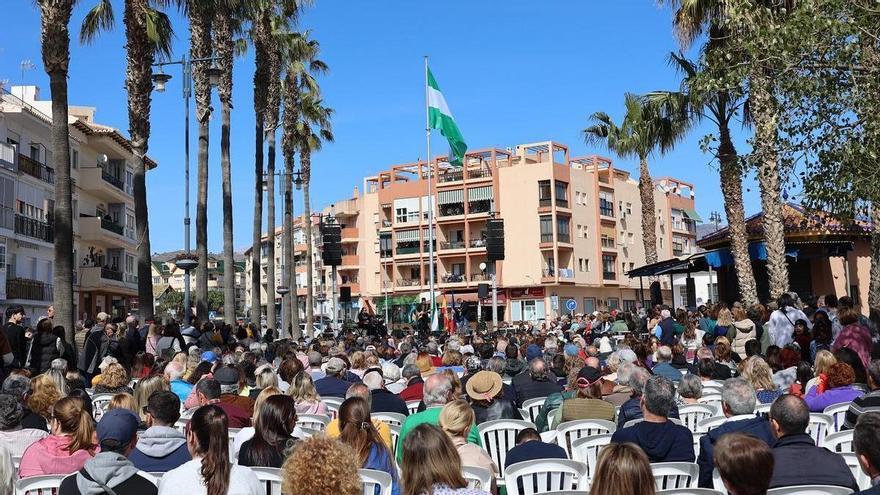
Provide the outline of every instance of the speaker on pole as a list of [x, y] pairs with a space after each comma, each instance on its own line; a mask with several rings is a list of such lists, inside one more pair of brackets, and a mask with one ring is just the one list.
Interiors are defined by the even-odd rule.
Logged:
[[502, 219], [493, 219], [495, 218], [487, 220], [487, 237], [486, 241], [487, 253], [487, 257], [490, 262], [501, 260], [504, 260], [505, 256], [504, 233], [504, 224]]
[[478, 285], [478, 296], [480, 300], [484, 299], [488, 297], [490, 293], [490, 285], [486, 283], [481, 283], [479, 284]]
[[341, 286], [339, 290], [340, 290], [339, 295], [339, 299], [341, 303], [351, 303], [351, 286]]
[[663, 304], [663, 300], [660, 283], [659, 281], [655, 281], [650, 284], [651, 305], [654, 306]]
[[696, 308], [696, 299], [695, 282], [694, 278], [688, 275], [686, 279], [686, 293], [687, 297], [686, 306], [690, 308]]
[[341, 229], [340, 225], [336, 223], [324, 223], [321, 228], [323, 248], [322, 251], [322, 260], [325, 266], [338, 266], [342, 264]]

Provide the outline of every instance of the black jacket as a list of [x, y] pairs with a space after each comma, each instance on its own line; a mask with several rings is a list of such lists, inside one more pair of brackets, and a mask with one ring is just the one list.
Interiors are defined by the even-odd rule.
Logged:
[[408, 409], [405, 402], [397, 395], [385, 389], [377, 389], [371, 391], [371, 413], [380, 413], [385, 412], [402, 414], [408, 416]]
[[14, 358], [13, 362], [10, 368], [22, 368], [27, 358], [26, 356], [28, 345], [28, 341], [25, 335], [26, 332], [24, 327], [20, 325], [7, 322], [2, 329], [6, 332], [6, 337], [10, 345]]
[[525, 372], [513, 377], [511, 385], [515, 392], [517, 405], [522, 406], [523, 402], [533, 398], [546, 397], [553, 393], [561, 392], [563, 387], [558, 384], [555, 376], [550, 373], [549, 379], [540, 381], [533, 379], [529, 372]]
[[800, 485], [827, 485], [847, 487], [857, 492], [859, 491], [856, 481], [842, 456], [820, 447], [816, 446], [811, 436], [807, 434], [794, 434], [784, 436], [778, 439], [772, 450], [774, 461], [773, 475], [770, 482], [769, 488], [775, 488]]
[[768, 420], [762, 417], [732, 421], [725, 423], [709, 432], [700, 439], [700, 453], [697, 461], [700, 473], [699, 480], [699, 487], [706, 488], [712, 488], [712, 475], [714, 468], [713, 452], [715, 443], [725, 434], [736, 432], [745, 433], [756, 437], [771, 446], [774, 444], [775, 440], [772, 434]]
[[89, 374], [96, 374], [98, 370], [98, 366], [102, 360], [110, 352], [110, 339], [106, 334], [104, 330], [96, 326], [90, 332], [85, 342], [82, 355], [83, 359], [79, 360], [79, 369]]
[[41, 374], [49, 369], [53, 360], [61, 357], [61, 353], [58, 348], [61, 344], [60, 339], [50, 332], [44, 332], [40, 331], [33, 334], [29, 357], [29, 364], [28, 368], [33, 375]]
[[475, 423], [478, 425], [488, 421], [503, 419], [514, 419], [519, 420], [523, 419], [519, 411], [513, 402], [503, 399], [497, 399], [487, 406], [482, 403], [473, 403], [472, 408], [475, 414]]

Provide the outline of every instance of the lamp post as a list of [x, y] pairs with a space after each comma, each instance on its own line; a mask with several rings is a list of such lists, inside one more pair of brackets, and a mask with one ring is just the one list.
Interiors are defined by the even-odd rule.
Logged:
[[[191, 223], [189, 201], [189, 161], [190, 136], [189, 129], [190, 101], [192, 90], [192, 65], [198, 63], [213, 62], [220, 59], [216, 57], [210, 57], [190, 59], [185, 54], [181, 60], [151, 64], [159, 69], [158, 73], [151, 75], [155, 91], [161, 93], [165, 91], [167, 83], [173, 76], [162, 71], [164, 65], [180, 65], [182, 70], [183, 94], [185, 109], [184, 115], [185, 141], [184, 165], [185, 175], [185, 189], [184, 244], [185, 258], [180, 259], [176, 265], [185, 271], [184, 286], [184, 325], [189, 328], [191, 316], [190, 314], [191, 306], [190, 271], [198, 266], [198, 261], [191, 258], [190, 241], [190, 227]], [[222, 71], [212, 65], [208, 72], [209, 82], [212, 89], [218, 86]]]

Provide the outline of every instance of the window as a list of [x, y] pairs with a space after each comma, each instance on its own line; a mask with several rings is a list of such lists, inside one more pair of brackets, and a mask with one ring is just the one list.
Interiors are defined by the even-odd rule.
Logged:
[[626, 201], [624, 210], [627, 215], [632, 215], [632, 204], [631, 202], [627, 202]]
[[590, 259], [585, 259], [585, 264], [586, 272], [590, 272], [591, 270], [591, 268]]
[[126, 170], [125, 175], [125, 190], [128, 194], [133, 195], [133, 172]]
[[523, 300], [521, 301], [512, 301], [511, 308], [512, 321], [538, 321], [546, 318], [545, 304], [543, 300]]
[[570, 242], [570, 218], [566, 217], [557, 217], [557, 240], [560, 242]]
[[577, 237], [580, 238], [582, 237], [582, 225], [578, 224], [577, 225]]
[[551, 206], [551, 191], [550, 180], [543, 180], [538, 182], [539, 190], [539, 207], [547, 206]]
[[634, 268], [634, 264], [633, 262], [629, 262], [629, 270], [627, 271], [631, 271], [634, 270], [635, 266]]
[[160, 284], [161, 282], [161, 278], [158, 276], [153, 276], [155, 277], [152, 277], [154, 285], [155, 284]]
[[684, 245], [681, 239], [679, 238], [673, 237], [673, 255], [675, 256], [679, 256], [683, 254], [684, 252]]
[[616, 279], [615, 269], [616, 261], [616, 257], [612, 255], [605, 254], [602, 256], [603, 270], [603, 279], [608, 280], [612, 280]]
[[453, 263], [451, 269], [452, 267], [451, 273], [457, 275], [464, 275], [465, 273], [465, 264], [463, 263]]
[[552, 220], [552, 216], [549, 215], [539, 216], [540, 224], [540, 242], [553, 242]]
[[684, 308], [687, 304], [688, 299], [687, 284], [683, 285], [677, 286], [678, 291], [679, 301], [677, 305]]
[[601, 245], [603, 248], [612, 249], [615, 247], [615, 238], [611, 234], [607, 232], [603, 232], [601, 235]]
[[599, 203], [600, 215], [610, 217], [614, 217], [613, 194], [605, 191], [601, 191], [600, 194]]
[[556, 181], [555, 182], [556, 205], [562, 207], [568, 207], [568, 184], [564, 182]]
[[634, 234], [632, 233], [628, 233], [627, 236], [628, 244], [630, 245], [634, 245]]
[[79, 156], [79, 151], [76, 149], [71, 148], [70, 153], [71, 163], [71, 167], [72, 169], [76, 169], [78, 168]]
[[583, 299], [584, 313], [587, 314], [593, 313], [596, 309], [596, 302], [595, 298], [591, 297], [586, 297]]
[[622, 302], [623, 306], [622, 306], [624, 311], [631, 312], [636, 310], [636, 301], [634, 300], [630, 300], [624, 299]]
[[578, 268], [580, 272], [585, 272], [585, 260], [582, 258], [578, 258]]
[[0, 267], [5, 267], [6, 265], [6, 245], [7, 244], [4, 243], [0, 244]]
[[626, 273], [627, 272], [626, 267], [626, 262], [622, 262], [621, 265], [621, 273], [622, 275]]
[[614, 297], [609, 297], [607, 300], [607, 306], [609, 310], [616, 309], [620, 308], [619, 307], [619, 299]]
[[[709, 294], [709, 299], [714, 302], [719, 300], [718, 289], [718, 285], [719, 284], [715, 283], [708, 284]], [[852, 294], [858, 294], [858, 291], [853, 291]]]

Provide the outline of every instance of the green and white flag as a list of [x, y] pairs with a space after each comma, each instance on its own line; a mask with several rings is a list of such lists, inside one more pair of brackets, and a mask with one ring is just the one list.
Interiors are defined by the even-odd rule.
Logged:
[[451, 150], [450, 157], [450, 164], [457, 166], [462, 166], [463, 158], [467, 150], [467, 146], [447, 104], [445, 98], [429, 68], [427, 72], [428, 84], [427, 94], [428, 100], [428, 109], [429, 127], [432, 129], [439, 129], [442, 135], [447, 138]]

